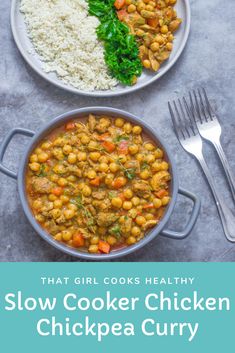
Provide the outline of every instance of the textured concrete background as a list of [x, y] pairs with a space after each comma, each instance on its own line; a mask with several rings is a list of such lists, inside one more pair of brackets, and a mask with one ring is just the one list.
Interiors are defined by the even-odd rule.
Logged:
[[[167, 108], [167, 100], [198, 86], [205, 86], [219, 114], [223, 128], [223, 145], [235, 174], [235, 107], [234, 103], [235, 83], [235, 0], [226, 0], [221, 11], [221, 0], [192, 0], [192, 25], [190, 38], [185, 51], [175, 66], [160, 81], [137, 93], [123, 97], [108, 99], [91, 99], [70, 94], [56, 88], [42, 79], [24, 62], [13, 41], [9, 24], [10, 0], [0, 0], [0, 41], [1, 45], [0, 64], [0, 141], [12, 127], [20, 126], [36, 130], [45, 122], [59, 114], [72, 109], [92, 105], [106, 105], [124, 109], [139, 116], [156, 128], [169, 143], [177, 162], [181, 186], [197, 194], [202, 199], [202, 208], [197, 224], [188, 238], [182, 241], [170, 240], [160, 236], [147, 246], [134, 254], [119, 261], [235, 261], [235, 244], [231, 244], [225, 239], [215, 204], [202, 173], [195, 160], [183, 151], [173, 132]], [[74, 261], [75, 259], [64, 255], [47, 244], [34, 232], [23, 214], [18, 195], [16, 182], [0, 174], [0, 261]], [[228, 203], [233, 207], [227, 185], [217, 158], [212, 147], [205, 143], [204, 150], [210, 167], [218, 187], [225, 196]], [[6, 155], [6, 165], [17, 170], [17, 163], [28, 139], [16, 137], [12, 143]], [[169, 226], [175, 229], [181, 229], [190, 212], [190, 204], [179, 198], [176, 209]]]

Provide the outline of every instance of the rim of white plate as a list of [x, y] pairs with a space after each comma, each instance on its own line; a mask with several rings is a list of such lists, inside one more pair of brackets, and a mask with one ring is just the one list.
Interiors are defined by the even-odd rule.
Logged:
[[108, 97], [119, 96], [131, 93], [143, 88], [147, 86], [161, 78], [168, 70], [170, 70], [179, 58], [183, 51], [186, 45], [189, 36], [191, 21], [191, 15], [190, 4], [189, 0], [177, 0], [184, 3], [185, 9], [185, 27], [183, 37], [180, 45], [178, 49], [173, 58], [168, 60], [153, 77], [146, 81], [141, 83], [140, 82], [132, 86], [125, 87], [121, 90], [115, 90], [115, 87], [113, 90], [95, 91], [88, 91], [77, 89], [70, 85], [63, 83], [63, 81], [58, 78], [54, 79], [50, 74], [46, 73], [43, 69], [32, 62], [31, 55], [23, 45], [19, 34], [20, 30], [17, 26], [16, 15], [17, 17], [17, 6], [21, 0], [12, 0], [11, 9], [11, 26], [13, 37], [17, 47], [23, 57], [30, 67], [38, 74], [47, 81], [56, 86], [62, 89], [70, 92], [76, 94], [85, 96], [98, 97]]

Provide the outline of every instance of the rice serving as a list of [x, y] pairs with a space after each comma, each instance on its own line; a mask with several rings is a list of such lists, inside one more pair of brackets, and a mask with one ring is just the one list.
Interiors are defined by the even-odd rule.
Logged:
[[105, 90], [110, 89], [117, 85], [117, 81], [109, 75], [108, 71], [104, 58], [104, 49], [102, 43], [97, 40], [96, 29], [99, 24], [99, 20], [95, 17], [88, 14], [88, 3], [84, 0], [21, 0], [21, 11], [24, 15], [29, 37], [42, 61], [44, 71], [49, 72], [55, 72], [60, 79], [69, 84], [79, 89], [91, 91], [96, 90]]

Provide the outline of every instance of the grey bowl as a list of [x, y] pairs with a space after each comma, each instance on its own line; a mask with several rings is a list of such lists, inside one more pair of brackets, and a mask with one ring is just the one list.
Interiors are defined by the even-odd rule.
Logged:
[[[26, 129], [18, 128], [11, 130], [5, 138], [0, 147], [0, 171], [12, 178], [17, 179], [18, 183], [18, 189], [22, 206], [25, 214], [32, 226], [39, 235], [51, 245], [65, 253], [76, 257], [88, 260], [104, 260], [117, 258], [131, 253], [141, 248], [160, 234], [166, 237], [177, 239], [183, 239], [190, 233], [197, 219], [200, 208], [200, 202], [198, 198], [190, 192], [183, 189], [179, 188], [177, 171], [174, 159], [166, 144], [154, 129], [135, 116], [124, 111], [108, 107], [88, 107], [68, 112], [59, 116], [43, 126], [41, 130], [36, 133]], [[51, 131], [57, 127], [74, 118], [83, 116], [90, 113], [97, 114], [106, 114], [114, 117], [121, 116], [133, 123], [141, 125], [143, 129], [164, 151], [167, 159], [170, 165], [170, 171], [172, 176], [171, 187], [171, 200], [162, 219], [157, 226], [152, 229], [144, 238], [134, 245], [118, 250], [113, 251], [109, 254], [92, 254], [74, 249], [53, 239], [53, 237], [44, 230], [36, 221], [28, 204], [25, 185], [25, 175], [29, 156], [31, 152], [38, 143], [41, 140]], [[32, 138], [21, 160], [19, 166], [18, 173], [14, 173], [4, 166], [3, 161], [4, 155], [8, 145], [12, 138], [16, 134], [21, 134]], [[166, 230], [166, 225], [172, 213], [176, 203], [178, 194], [185, 196], [193, 201], [193, 209], [188, 222], [182, 231]]]

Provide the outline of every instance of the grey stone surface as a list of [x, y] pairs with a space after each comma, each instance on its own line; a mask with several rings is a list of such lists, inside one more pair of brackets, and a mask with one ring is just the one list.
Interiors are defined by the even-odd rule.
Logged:
[[[214, 201], [201, 171], [195, 160], [183, 151], [173, 132], [167, 108], [167, 101], [197, 86], [205, 86], [219, 114], [223, 128], [223, 145], [235, 174], [235, 107], [234, 102], [235, 82], [234, 78], [235, 68], [235, 1], [231, 0], [224, 2], [221, 11], [221, 0], [192, 0], [192, 27], [188, 44], [183, 54], [175, 66], [162, 79], [145, 89], [131, 95], [109, 99], [94, 99], [73, 95], [56, 88], [41, 78], [24, 62], [13, 41], [9, 24], [10, 0], [1, 0], [0, 5], [1, 20], [0, 25], [0, 41], [1, 45], [0, 64], [0, 141], [12, 127], [18, 126], [36, 130], [45, 122], [59, 114], [74, 108], [95, 105], [106, 105], [124, 109], [137, 115], [156, 128], [169, 143], [177, 163], [181, 186], [197, 194], [201, 198], [202, 208], [197, 224], [187, 239], [180, 241], [166, 239], [160, 236], [147, 246], [134, 254], [119, 261], [235, 261], [235, 244], [231, 244], [225, 239]], [[0, 174], [0, 261], [77, 261], [52, 248], [35, 233], [24, 216], [18, 196], [16, 182]], [[216, 183], [230, 205], [234, 209], [221, 167], [212, 147], [205, 143], [205, 153]], [[6, 155], [6, 164], [17, 170], [17, 163], [28, 140], [20, 137], [14, 139]], [[190, 211], [190, 205], [180, 198], [169, 226], [175, 229], [181, 229]]]

